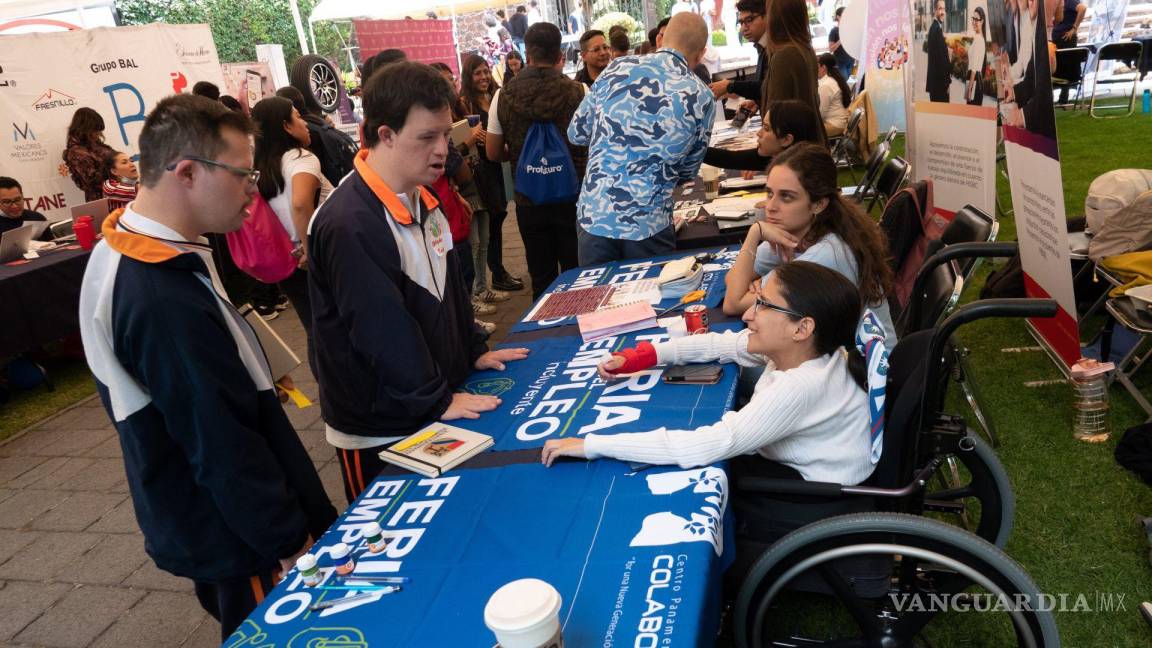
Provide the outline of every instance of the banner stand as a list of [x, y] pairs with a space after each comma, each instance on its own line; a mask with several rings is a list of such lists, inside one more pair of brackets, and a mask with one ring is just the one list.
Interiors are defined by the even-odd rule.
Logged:
[[1036, 327], [1030, 319], [1025, 321], [1025, 325], [1028, 332], [1033, 338], [1052, 363], [1060, 372], [1062, 376], [1065, 380], [1071, 380], [1071, 369], [1051, 343]]

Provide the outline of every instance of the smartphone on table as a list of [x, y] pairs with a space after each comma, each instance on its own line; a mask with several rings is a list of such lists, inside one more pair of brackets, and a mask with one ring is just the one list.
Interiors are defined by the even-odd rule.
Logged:
[[679, 365], [670, 367], [663, 372], [662, 380], [666, 383], [675, 384], [706, 385], [718, 383], [723, 374], [723, 366], [716, 364], [693, 364], [689, 365]]

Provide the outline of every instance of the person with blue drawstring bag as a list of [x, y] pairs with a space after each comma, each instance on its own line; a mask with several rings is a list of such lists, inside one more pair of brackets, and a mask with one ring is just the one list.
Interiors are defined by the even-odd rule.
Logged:
[[527, 63], [523, 70], [496, 93], [490, 104], [486, 153], [491, 161], [510, 159], [514, 177], [516, 213], [532, 283], [533, 299], [538, 298], [561, 272], [578, 266], [576, 206], [587, 160], [587, 148], [572, 145], [567, 136], [568, 126], [585, 95], [585, 87], [562, 74], [561, 36], [558, 27], [549, 23], [537, 23], [530, 27], [525, 37]]

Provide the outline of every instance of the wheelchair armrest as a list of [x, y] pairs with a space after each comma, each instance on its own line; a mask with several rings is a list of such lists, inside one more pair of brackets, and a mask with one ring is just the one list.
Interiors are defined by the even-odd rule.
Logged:
[[797, 479], [780, 479], [756, 477], [743, 477], [736, 481], [734, 489], [748, 493], [809, 496], [833, 499], [840, 498], [843, 493], [843, 485], [834, 483], [808, 481]]

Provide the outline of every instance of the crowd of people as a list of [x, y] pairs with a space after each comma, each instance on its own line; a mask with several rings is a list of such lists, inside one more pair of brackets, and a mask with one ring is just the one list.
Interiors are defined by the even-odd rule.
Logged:
[[[273, 318], [285, 295], [307, 332], [307, 360], [317, 380], [326, 438], [339, 461], [346, 499], [354, 501], [383, 468], [378, 451], [436, 420], [476, 419], [501, 407], [501, 398], [458, 391], [471, 371], [504, 369], [530, 352], [522, 348], [488, 349], [492, 326], [479, 319], [529, 285], [534, 299], [568, 268], [674, 252], [673, 191], [696, 177], [703, 161], [767, 173], [765, 219], [751, 228], [727, 278], [724, 311], [744, 318], [747, 330], [627, 350], [600, 365], [604, 379], [661, 362], [735, 362], [759, 372], [748, 404], [701, 428], [548, 442], [542, 456], [616, 457], [689, 466], [750, 454], [747, 470], [856, 485], [872, 472], [863, 352], [856, 347], [857, 325], [868, 308], [890, 345], [895, 340], [885, 302], [892, 279], [879, 227], [840, 195], [825, 135], [839, 129], [850, 94], [835, 58], [815, 57], [804, 0], [739, 0], [739, 22], [760, 55], [754, 78], [716, 82], [699, 71], [710, 31], [696, 12], [678, 12], [652, 30], [648, 54], [631, 54], [626, 34], [585, 31], [580, 39], [583, 75], [566, 77], [560, 28], [517, 11], [504, 26], [517, 53], [506, 52], [501, 84], [484, 54], [467, 56], [456, 79], [451, 66], [415, 63], [393, 49], [364, 61], [362, 141], [346, 160], [332, 153], [330, 125], [290, 86], [244, 111], [233, 109], [211, 84], [160, 101], [145, 118], [137, 162], [103, 143], [103, 122], [94, 110], [77, 110], [63, 158], [86, 196], [116, 201], [87, 268], [80, 303], [83, 344], [102, 399], [120, 435], [131, 494], [150, 557], [165, 571], [194, 580], [198, 599], [229, 634], [337, 516], [286, 414], [258, 341], [233, 305], [249, 301]], [[251, 205], [264, 202], [294, 246], [295, 271], [276, 286], [239, 276], [220, 237], [241, 227]], [[708, 148], [719, 97], [740, 95], [764, 116], [756, 149], [729, 153]], [[509, 211], [502, 163], [513, 170], [512, 201], [528, 267], [527, 283], [504, 268], [503, 223]], [[19, 183], [0, 177], [1, 224], [27, 219]], [[471, 125], [462, 142], [448, 137], [465, 120]]]

